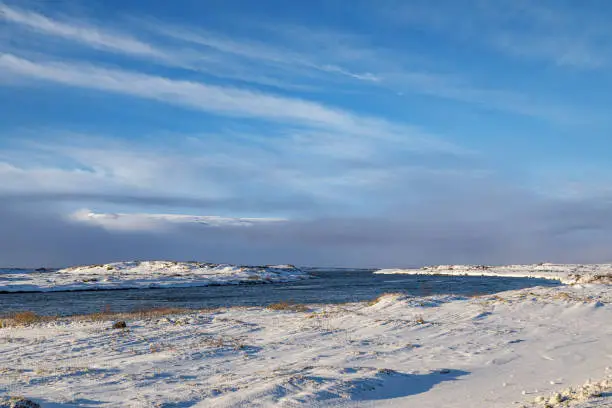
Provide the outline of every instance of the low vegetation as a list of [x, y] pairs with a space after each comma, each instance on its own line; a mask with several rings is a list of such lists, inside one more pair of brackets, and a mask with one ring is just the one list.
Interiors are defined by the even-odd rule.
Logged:
[[385, 298], [393, 298], [402, 296], [405, 294], [398, 292], [388, 292], [380, 295], [373, 299], [368, 302], [368, 306], [373, 306], [377, 304], [382, 300]]
[[130, 312], [112, 312], [109, 307], [105, 307], [102, 311], [89, 314], [66, 316], [41, 316], [32, 311], [23, 311], [4, 314], [0, 319], [0, 327], [7, 327], [26, 326], [41, 323], [56, 321], [119, 321], [145, 319], [165, 316], [192, 313], [196, 311], [192, 309], [178, 308], [151, 308], [138, 310]]
[[19, 326], [24, 326], [33, 324], [41, 322], [50, 321], [56, 318], [52, 316], [40, 316], [35, 313], [31, 311], [23, 311], [12, 313], [7, 315], [4, 319], [0, 320], [0, 327]]
[[303, 312], [307, 312], [311, 310], [303, 304], [295, 304], [297, 303], [283, 301], [283, 302], [274, 303], [267, 306], [268, 309], [276, 311], [284, 311]]

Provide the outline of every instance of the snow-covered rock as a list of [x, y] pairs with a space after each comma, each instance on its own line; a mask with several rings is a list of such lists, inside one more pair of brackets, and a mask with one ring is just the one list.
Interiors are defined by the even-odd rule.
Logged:
[[309, 274], [296, 267], [289, 265], [265, 266], [240, 266], [194, 262], [154, 261], [136, 261], [132, 262], [118, 262], [99, 265], [79, 266], [56, 270], [10, 270], [0, 274], [0, 292], [57, 291], [159, 288], [222, 285], [248, 283], [269, 283], [286, 282], [308, 278]]
[[0, 408], [40, 408], [40, 404], [22, 397], [5, 397], [0, 400]]

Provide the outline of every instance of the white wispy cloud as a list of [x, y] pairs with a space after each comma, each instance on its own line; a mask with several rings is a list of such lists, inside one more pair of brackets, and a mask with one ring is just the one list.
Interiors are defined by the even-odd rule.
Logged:
[[[36, 141], [23, 137], [23, 142], [4, 149], [0, 156], [0, 194], [11, 195], [27, 195], [36, 194], [52, 196], [85, 197], [104, 196], [149, 197], [181, 197], [185, 199], [222, 199], [232, 196], [233, 191], [212, 177], [202, 177], [201, 173], [206, 173], [220, 165], [212, 160], [185, 152], [171, 151], [167, 148], [153, 148], [143, 143], [116, 142], [95, 136], [72, 134], [60, 136], [48, 134], [47, 138], [52, 142]], [[236, 157], [233, 162], [225, 161], [228, 167], [235, 167], [240, 158]]]
[[[472, 172], [481, 164], [472, 158], [456, 164], [428, 160], [419, 153], [406, 152], [401, 144], [388, 140], [355, 139], [347, 143], [350, 149], [331, 144], [335, 139], [314, 133], [298, 136], [248, 133], [249, 143], [239, 143], [240, 136], [221, 133], [216, 136], [180, 135], [164, 135], [172, 140], [171, 146], [165, 141], [148, 139], [141, 141], [122, 141], [87, 135], [66, 134], [57, 136], [47, 132], [44, 141], [32, 136], [43, 132], [34, 130], [0, 152], [0, 194], [7, 200], [21, 200], [78, 203], [96, 208], [97, 204], [135, 208], [197, 208], [223, 215], [304, 214], [320, 211], [336, 212], [341, 208], [343, 213], [354, 211], [368, 202], [395, 202], [406, 194], [408, 186], [432, 179], [459, 178], [472, 179], [479, 176]], [[453, 170], [463, 174], [452, 174]]]
[[492, 45], [506, 53], [520, 58], [549, 61], [559, 66], [572, 67], [581, 69], [596, 70], [609, 67], [611, 62], [612, 43], [605, 45], [584, 38], [580, 38], [580, 34], [576, 33], [540, 35], [536, 36], [520, 33], [502, 32], [491, 38]]
[[166, 59], [170, 58], [166, 52], [156, 47], [127, 35], [114, 32], [71, 20], [65, 22], [47, 17], [41, 14], [8, 6], [0, 3], [0, 18], [12, 23], [24, 26], [42, 33], [63, 38], [90, 46], [90, 47], [133, 55]]
[[[180, 40], [202, 45], [225, 53], [232, 54], [262, 63], [288, 68], [294, 76], [303, 77], [314, 71], [329, 73], [360, 80], [369, 85], [363, 92], [372, 94], [385, 90], [396, 92], [421, 94], [524, 116], [539, 118], [553, 123], [568, 124], [591, 122], [598, 119], [597, 114], [579, 109], [575, 106], [567, 107], [528, 93], [522, 93], [517, 90], [479, 86], [461, 72], [441, 72], [431, 68], [431, 61], [420, 61], [414, 56], [405, 56], [400, 50], [369, 46], [363, 38], [321, 30], [309, 30], [304, 27], [290, 26], [275, 27], [271, 32], [293, 45], [293, 49], [251, 40], [237, 40], [192, 28], [171, 27], [159, 22], [155, 24], [144, 23], [157, 32]], [[531, 38], [513, 38], [511, 44], [517, 53], [559, 52], [558, 56], [571, 65], [573, 59], [581, 57], [579, 49], [565, 46], [567, 42], [542, 38], [546, 43], [541, 46]], [[458, 13], [449, 13], [443, 17], [449, 20]], [[595, 57], [591, 55], [591, 63], [596, 64]], [[427, 68], [417, 69], [418, 65], [427, 65]], [[302, 50], [299, 54], [292, 49]]]
[[[58, 37], [94, 48], [150, 61], [167, 66], [178, 67], [225, 79], [295, 91], [322, 91], [331, 86], [334, 92], [361, 92], [366, 95], [379, 92], [416, 93], [484, 107], [514, 114], [541, 118], [556, 123], [593, 121], [592, 116], [577, 109], [568, 109], [539, 98], [535, 103], [533, 96], [516, 91], [479, 87], [461, 75], [436, 72], [431, 66], [419, 70], [414, 67], [419, 58], [394, 50], [371, 46], [363, 37], [296, 26], [276, 27], [265, 35], [266, 41], [208, 31], [195, 27], [170, 25], [160, 21], [143, 18], [131, 18], [129, 26], [123, 23], [123, 30], [112, 29], [93, 22], [86, 23], [75, 17], [53, 18], [45, 15], [0, 4], [0, 17], [12, 23], [52, 37]], [[485, 36], [493, 45], [501, 47], [508, 53], [529, 56], [548, 54], [566, 65], [588, 64], [601, 66], [605, 63], [606, 53], [595, 53], [573, 45], [581, 42], [581, 36], [571, 35], [572, 41], [559, 41], [555, 36], [531, 38], [530, 33], [504, 32], [508, 20], [516, 19], [516, 6], [504, 15], [495, 8], [471, 5], [478, 11], [469, 16], [470, 23], [452, 17], [457, 13], [440, 13], [416, 2], [408, 10], [409, 21], [442, 30], [457, 31], [468, 37], [477, 37], [476, 27], [483, 26], [492, 33]], [[531, 18], [550, 25], [561, 19], [534, 11], [529, 7]], [[501, 27], [496, 27], [485, 18], [502, 21]], [[453, 10], [453, 3], [445, 3], [445, 9]], [[182, 105], [195, 105], [188, 97]], [[6, 80], [0, 71], [0, 82]]]
[[340, 75], [364, 81], [376, 82], [380, 79], [374, 74], [369, 72], [355, 72], [339, 65], [341, 62], [333, 59], [331, 55], [312, 53], [313, 49], [321, 48], [319, 44], [309, 44], [309, 49], [301, 52], [297, 52], [287, 47], [279, 46], [271, 46], [263, 42], [243, 39], [237, 40], [191, 27], [185, 28], [165, 25], [159, 22], [153, 23], [144, 23], [147, 27], [156, 32], [178, 40], [206, 47], [222, 53], [235, 55], [249, 60], [285, 68], [292, 67], [292, 71], [299, 68]]
[[548, 1], [537, 2], [518, 0], [504, 0], [493, 2], [470, 0], [462, 2], [443, 0], [434, 4], [423, 0], [417, 0], [399, 6], [395, 3], [379, 8], [382, 12], [381, 17], [388, 21], [416, 26], [435, 32], [444, 34], [454, 41], [458, 40], [491, 48], [506, 55], [526, 60], [547, 62], [559, 66], [587, 69], [604, 69], [612, 63], [611, 53], [612, 49], [612, 31], [604, 13], [597, 13], [596, 8], [588, 7], [567, 7], [567, 3]]
[[53, 82], [76, 87], [92, 89], [150, 99], [222, 115], [278, 121], [295, 125], [299, 124], [319, 128], [329, 129], [377, 139], [394, 139], [419, 151], [434, 151], [458, 154], [466, 154], [466, 150], [405, 125], [398, 124], [381, 119], [357, 114], [311, 101], [232, 87], [224, 87], [189, 81], [172, 79], [123, 70], [102, 68], [90, 65], [29, 60], [9, 54], [0, 54], [0, 68], [17, 76]]
[[552, 62], [557, 65], [585, 69], [604, 69], [612, 63], [610, 56], [612, 49], [612, 32], [607, 17], [597, 12], [597, 8], [581, 7], [566, 8], [567, 6], [558, 2], [546, 2], [536, 3], [523, 1], [517, 2], [504, 1], [500, 4], [500, 8], [494, 16], [489, 12], [484, 14], [485, 18], [493, 18], [493, 22], [499, 29], [491, 31], [489, 38], [490, 45], [510, 55], [536, 60]]
[[464, 80], [459, 76], [455, 75], [434, 74], [414, 72], [400, 72], [386, 74], [382, 84], [401, 92], [413, 92], [445, 99], [478, 105], [485, 109], [490, 109], [520, 115], [526, 117], [539, 118], [551, 123], [565, 125], [579, 125], [602, 122], [608, 116], [604, 113], [592, 108], [584, 108], [576, 104], [570, 105], [548, 100], [539, 95], [531, 95], [509, 90], [490, 89], [477, 87]]
[[[191, 27], [176, 27], [165, 25], [160, 21], [153, 22], [142, 19], [131, 19], [131, 31], [140, 27], [140, 35], [127, 34], [125, 29], [121, 31], [72, 17], [53, 18], [46, 15], [5, 5], [0, 3], [0, 19], [42, 34], [60, 38], [96, 49], [154, 61], [161, 64], [199, 71], [214, 75], [267, 85], [290, 88], [301, 87], [306, 89], [308, 84], [292, 83], [296, 75], [306, 78], [326, 74], [333, 80], [333, 76], [341, 76], [364, 81], [376, 81], [376, 77], [370, 72], [354, 72], [328, 60], [329, 54], [321, 61], [315, 55], [293, 51], [287, 48], [269, 46], [264, 43], [245, 39], [235, 40], [217, 33], [207, 32]], [[178, 41], [171, 44], [162, 45], [138, 38], [146, 36], [146, 30]], [[265, 64], [267, 69], [275, 68], [284, 78], [280, 79], [261, 73], [257, 74], [253, 72], [253, 64]], [[286, 77], [293, 74], [293, 78]]]
[[251, 227], [257, 225], [284, 222], [288, 220], [281, 218], [247, 218], [172, 214], [136, 213], [98, 213], [85, 209], [81, 209], [70, 214], [69, 219], [82, 223], [101, 227], [110, 230], [143, 231], [159, 231], [178, 224], [184, 224], [198, 226], [223, 228], [232, 227]]

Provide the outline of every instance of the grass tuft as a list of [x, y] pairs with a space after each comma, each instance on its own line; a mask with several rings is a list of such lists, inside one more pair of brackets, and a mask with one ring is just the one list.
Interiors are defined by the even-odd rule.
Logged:
[[[17, 312], [9, 316], [8, 321], [13, 323], [15, 325], [22, 326], [29, 325], [50, 319], [50, 317], [46, 317], [40, 316], [35, 313], [31, 311], [25, 311], [21, 312]], [[7, 326], [11, 324], [9, 323]]]
[[89, 314], [68, 316], [40, 316], [31, 311], [25, 311], [6, 314], [0, 321], [0, 327], [6, 328], [17, 326], [22, 326], [55, 321], [104, 321], [135, 320], [162, 317], [166, 316], [192, 313], [197, 311], [201, 312], [205, 310], [198, 310], [166, 307], [143, 309], [130, 312], [112, 312], [107, 305], [102, 311]]
[[399, 297], [404, 295], [404, 293], [398, 292], [386, 292], [388, 293], [384, 293], [369, 301], [368, 302], [368, 306], [373, 306], [380, 302], [383, 299], [387, 297]]
[[295, 304], [297, 303], [282, 301], [284, 302], [280, 302], [268, 305], [267, 307], [269, 310], [282, 311], [305, 312], [311, 311], [309, 308], [302, 304]]

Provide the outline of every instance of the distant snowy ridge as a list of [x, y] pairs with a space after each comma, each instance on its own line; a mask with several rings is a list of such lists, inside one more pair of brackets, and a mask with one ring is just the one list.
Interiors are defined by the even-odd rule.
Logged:
[[525, 277], [558, 280], [565, 284], [586, 284], [590, 283], [607, 284], [612, 284], [612, 264], [561, 264], [543, 263], [541, 264], [496, 266], [478, 265], [448, 265], [428, 266], [418, 269], [385, 269], [379, 270], [373, 273], [380, 274], [436, 275], [465, 276], [517, 277]]
[[89, 290], [128, 289], [161, 288], [224, 285], [247, 283], [270, 283], [287, 282], [309, 278], [309, 273], [290, 265], [262, 266], [241, 266], [193, 262], [155, 261], [134, 261], [132, 262], [119, 262], [97, 265], [79, 266], [56, 270], [16, 270], [0, 274], [0, 292], [37, 292]]

